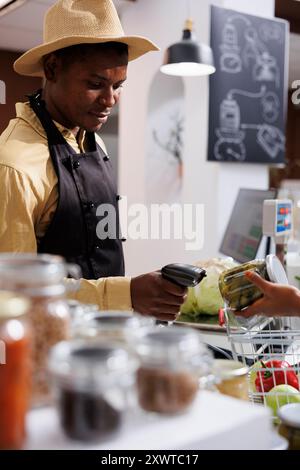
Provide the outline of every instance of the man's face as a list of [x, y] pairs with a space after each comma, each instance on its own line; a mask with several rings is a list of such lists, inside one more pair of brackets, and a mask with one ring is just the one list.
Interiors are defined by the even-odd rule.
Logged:
[[126, 79], [128, 59], [126, 54], [120, 56], [114, 50], [102, 52], [94, 52], [86, 57], [83, 61], [76, 61], [65, 66], [62, 58], [52, 58], [54, 65], [54, 77], [50, 80], [51, 86], [51, 103], [55, 108], [61, 118], [62, 124], [71, 129], [78, 127], [90, 131], [98, 131], [107, 120], [110, 113], [114, 105], [118, 103], [121, 91], [122, 85]]

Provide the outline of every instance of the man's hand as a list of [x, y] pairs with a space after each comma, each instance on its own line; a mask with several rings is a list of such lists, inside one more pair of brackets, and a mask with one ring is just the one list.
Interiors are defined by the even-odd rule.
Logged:
[[275, 284], [267, 281], [257, 274], [251, 271], [245, 273], [246, 277], [261, 290], [264, 296], [249, 307], [241, 312], [236, 312], [237, 314], [247, 318], [255, 315], [278, 316], [300, 316], [300, 291], [292, 286]]
[[132, 305], [135, 311], [144, 315], [149, 315], [155, 317], [160, 320], [167, 321], [171, 321], [175, 320], [179, 313], [181, 304], [185, 301], [187, 293], [187, 288], [179, 286], [163, 278], [160, 272], [152, 272], [131, 279], [131, 293]]

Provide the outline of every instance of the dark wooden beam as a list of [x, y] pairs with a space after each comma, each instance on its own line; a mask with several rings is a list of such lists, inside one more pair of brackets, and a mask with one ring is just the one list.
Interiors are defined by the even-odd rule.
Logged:
[[295, 0], [275, 0], [275, 16], [289, 21], [290, 25], [290, 31], [293, 33], [300, 34], [300, 2]]

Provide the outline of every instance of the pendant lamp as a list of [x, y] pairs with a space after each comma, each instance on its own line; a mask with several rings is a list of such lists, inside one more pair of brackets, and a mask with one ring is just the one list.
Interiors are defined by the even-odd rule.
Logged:
[[182, 40], [170, 46], [165, 53], [164, 62], [160, 69], [162, 73], [175, 76], [200, 76], [209, 75], [215, 72], [214, 62], [212, 49], [207, 45], [198, 42], [193, 33], [193, 21], [190, 19], [186, 20], [183, 32]]

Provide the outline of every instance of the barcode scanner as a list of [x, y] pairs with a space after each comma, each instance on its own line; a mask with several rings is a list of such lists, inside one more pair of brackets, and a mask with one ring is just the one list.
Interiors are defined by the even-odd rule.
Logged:
[[[161, 270], [161, 274], [163, 278], [173, 283], [182, 287], [193, 287], [200, 283], [203, 278], [207, 276], [206, 271], [203, 269], [193, 265], [177, 263], [165, 265]], [[164, 325], [170, 325], [173, 323], [171, 322], [157, 320], [156, 324], [163, 326]]]
[[177, 263], [169, 264], [163, 267], [161, 270], [162, 277], [168, 280], [173, 283], [183, 287], [193, 287], [200, 283], [204, 277], [208, 276], [207, 275], [205, 270], [199, 267], [193, 265]]

